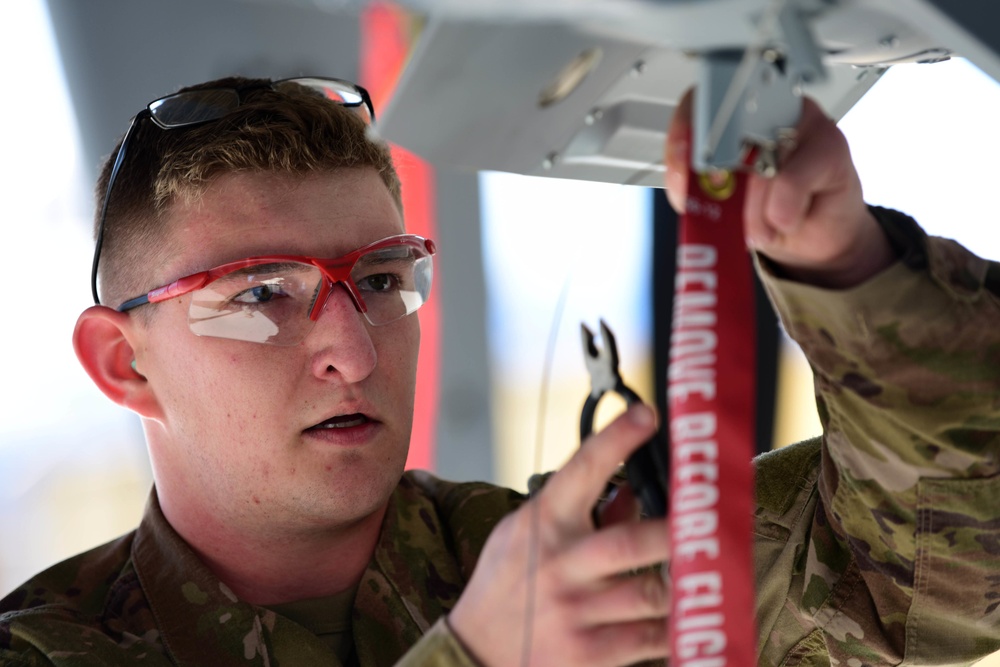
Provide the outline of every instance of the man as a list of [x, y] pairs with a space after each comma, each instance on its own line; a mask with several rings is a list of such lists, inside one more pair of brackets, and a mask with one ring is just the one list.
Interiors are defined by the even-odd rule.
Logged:
[[[50, 568], [0, 602], [0, 664], [199, 664], [618, 665], [665, 657], [668, 590], [648, 566], [669, 560], [666, 525], [631, 517], [627, 489], [606, 506], [599, 530], [590, 515], [615, 467], [656, 429], [653, 412], [638, 405], [588, 441], [531, 501], [486, 484], [450, 484], [421, 473], [402, 474], [411, 419], [419, 328], [411, 314], [426, 299], [433, 243], [404, 234], [396, 178], [384, 148], [366, 137], [367, 95], [349, 83], [317, 79], [279, 82], [227, 78], [157, 101], [136, 118], [115, 161], [106, 164], [98, 189], [109, 201], [98, 217], [102, 303], [82, 313], [73, 338], [80, 361], [105, 394], [142, 417], [156, 482], [142, 525], [124, 538]], [[991, 622], [992, 528], [1000, 512], [979, 507], [990, 495], [998, 377], [987, 345], [996, 308], [991, 266], [951, 245], [928, 240], [903, 216], [866, 209], [845, 142], [834, 125], [809, 103], [805, 109], [798, 146], [776, 180], [751, 179], [746, 234], [763, 259], [772, 295], [817, 368], [828, 444], [808, 443], [762, 458], [758, 472], [757, 552], [762, 664], [894, 664], [905, 660], [970, 659], [997, 647], [997, 623]], [[684, 189], [686, 103], [676, 116], [668, 152], [673, 202]], [[958, 587], [934, 580], [957, 570]]]

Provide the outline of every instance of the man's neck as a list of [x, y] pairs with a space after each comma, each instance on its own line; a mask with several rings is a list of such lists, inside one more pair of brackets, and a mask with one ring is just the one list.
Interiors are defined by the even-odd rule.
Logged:
[[160, 501], [165, 517], [213, 573], [242, 600], [262, 606], [333, 595], [349, 589], [358, 584], [375, 550], [387, 506], [350, 524], [327, 529], [260, 531], [251, 533], [238, 529], [208, 513], [196, 511], [184, 512], [161, 496]]

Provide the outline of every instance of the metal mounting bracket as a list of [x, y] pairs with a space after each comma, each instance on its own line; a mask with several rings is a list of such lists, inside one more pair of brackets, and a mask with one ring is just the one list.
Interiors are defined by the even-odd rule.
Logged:
[[775, 16], [765, 16], [759, 20], [763, 37], [760, 44], [750, 44], [745, 50], [722, 49], [700, 54], [700, 68], [694, 108], [694, 135], [693, 156], [695, 167], [702, 171], [713, 169], [735, 170], [744, 164], [748, 149], [756, 148], [755, 168], [766, 175], [773, 175], [777, 169], [777, 156], [782, 145], [793, 140], [802, 105], [802, 85], [825, 81], [826, 75], [821, 53], [808, 23], [822, 12], [812, 1], [807, 8], [789, 0], [782, 3]]

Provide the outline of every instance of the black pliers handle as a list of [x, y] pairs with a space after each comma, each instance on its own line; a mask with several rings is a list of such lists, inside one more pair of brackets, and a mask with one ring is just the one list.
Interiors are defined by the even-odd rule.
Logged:
[[[620, 395], [629, 406], [636, 402], [641, 402], [640, 397], [624, 383], [619, 372], [619, 360], [615, 338], [603, 319], [600, 324], [601, 334], [604, 345], [600, 348], [596, 346], [594, 335], [586, 325], [581, 324], [581, 330], [585, 364], [591, 378], [591, 391], [584, 404], [581, 415], [580, 428], [581, 442], [593, 432], [593, 423], [598, 403], [606, 392], [612, 391]], [[644, 514], [653, 517], [666, 517], [667, 503], [666, 491], [667, 467], [666, 451], [661, 451], [654, 436], [631, 455], [625, 465], [627, 479], [642, 506]]]

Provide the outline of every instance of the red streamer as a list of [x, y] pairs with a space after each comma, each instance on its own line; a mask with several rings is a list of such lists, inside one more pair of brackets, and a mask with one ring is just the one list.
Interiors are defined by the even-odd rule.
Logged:
[[715, 667], [756, 664], [756, 632], [752, 559], [753, 467], [756, 400], [755, 309], [751, 262], [744, 243], [743, 218], [744, 173], [701, 175], [691, 170], [685, 216], [681, 219], [668, 385], [671, 441], [670, 525], [672, 548], [671, 574], [673, 594], [670, 634], [673, 667]]

